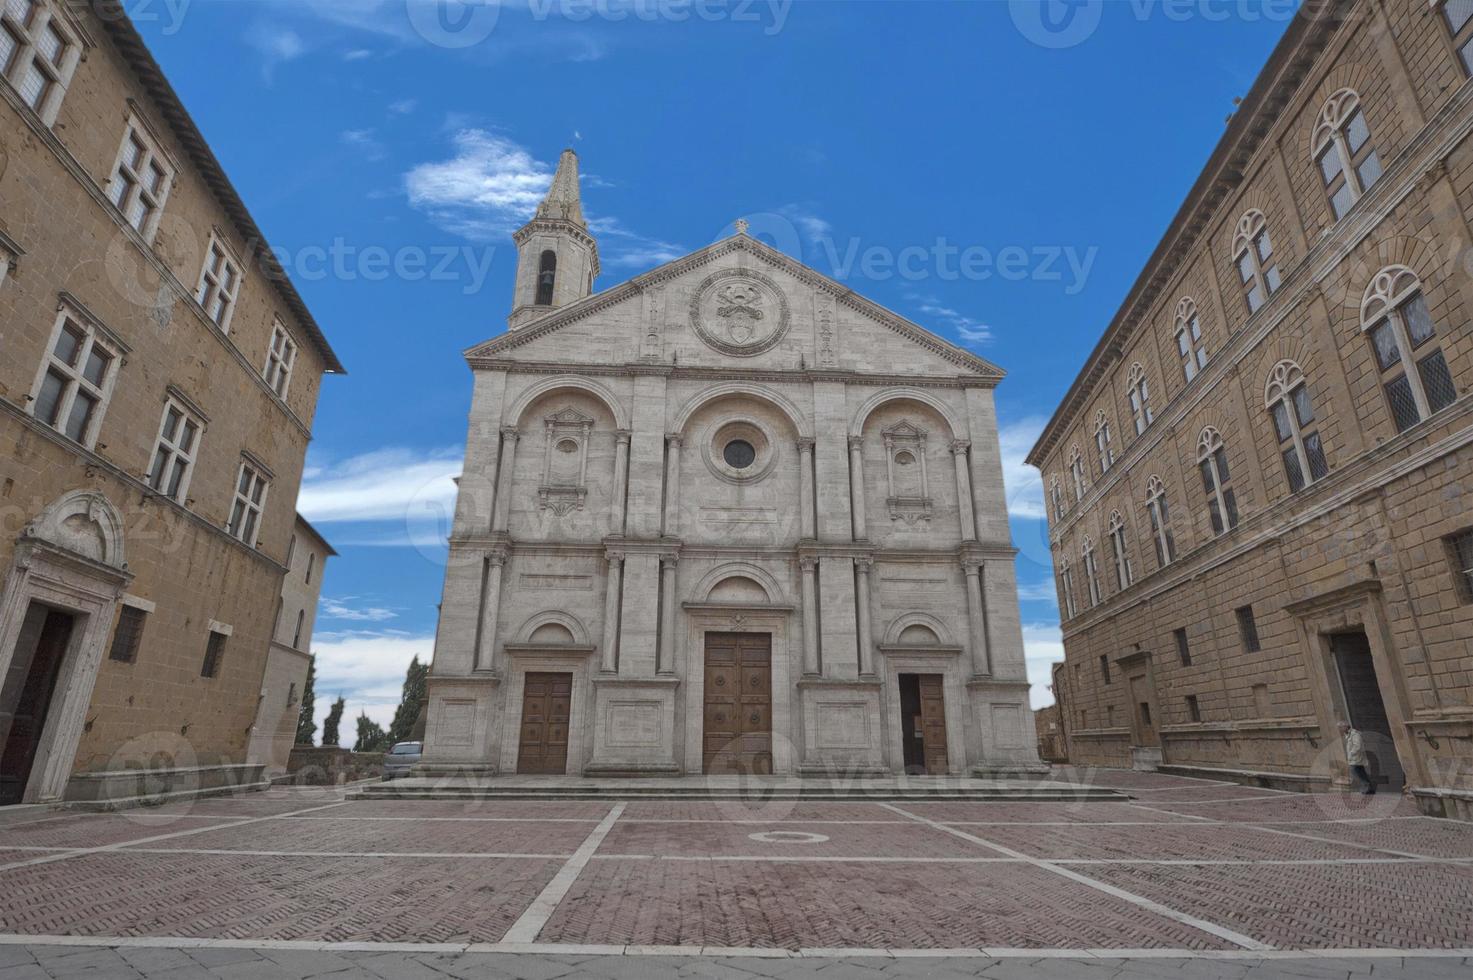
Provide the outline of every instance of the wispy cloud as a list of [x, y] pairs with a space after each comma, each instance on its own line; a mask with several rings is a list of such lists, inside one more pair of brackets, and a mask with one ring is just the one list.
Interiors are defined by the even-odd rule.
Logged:
[[1057, 591], [1053, 580], [1048, 579], [1027, 583], [1020, 583], [1018, 587], [1018, 597], [1020, 601], [1045, 602], [1053, 605], [1057, 605]]
[[350, 49], [342, 54], [342, 60], [350, 62], [364, 60], [372, 57], [373, 52], [367, 49], [359, 49]]
[[647, 237], [627, 229], [615, 218], [604, 216], [595, 217], [589, 216], [589, 230], [599, 237], [602, 264], [612, 267], [647, 269], [684, 256], [689, 250], [677, 244]]
[[551, 183], [554, 169], [509, 138], [483, 128], [463, 128], [453, 134], [454, 153], [449, 159], [416, 165], [404, 177], [409, 203], [449, 231], [475, 239], [502, 239], [531, 217]]
[[323, 597], [319, 606], [319, 613], [324, 619], [363, 622], [381, 622], [396, 618], [397, 614], [394, 610], [383, 607], [350, 605], [357, 602], [357, 597], [348, 596], [339, 598]]
[[309, 469], [305, 474], [297, 508], [312, 523], [363, 521], [400, 521], [408, 523], [430, 516], [441, 519], [453, 513], [456, 490], [454, 479], [462, 470], [462, 461], [458, 450], [423, 451], [398, 448], [385, 448]]
[[418, 100], [411, 98], [407, 98], [394, 101], [387, 106], [389, 113], [397, 115], [407, 115], [413, 113], [418, 105]]
[[1000, 451], [1009, 513], [1011, 517], [1044, 520], [1047, 516], [1041, 475], [1037, 470], [1025, 462], [1027, 454], [1042, 432], [1047, 420], [1040, 416], [1030, 416], [1002, 426], [999, 432]]
[[372, 161], [382, 159], [386, 154], [386, 149], [376, 136], [372, 127], [363, 129], [355, 129], [343, 131], [340, 135], [342, 142], [360, 152], [365, 159]]
[[920, 313], [938, 325], [948, 328], [966, 345], [979, 345], [989, 343], [994, 336], [990, 326], [974, 318], [965, 315], [946, 305], [935, 296], [928, 295], [911, 294], [907, 297], [917, 303]]
[[277, 66], [301, 57], [307, 50], [306, 42], [295, 30], [275, 24], [257, 22], [248, 29], [242, 40], [262, 56], [262, 75], [267, 84], [273, 83]]

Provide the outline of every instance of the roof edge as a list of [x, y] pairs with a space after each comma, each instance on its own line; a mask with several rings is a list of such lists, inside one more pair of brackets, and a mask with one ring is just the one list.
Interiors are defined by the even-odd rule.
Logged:
[[122, 0], [91, 0], [92, 12], [103, 25], [112, 40], [182, 143], [207, 186], [245, 237], [247, 248], [308, 334], [312, 343], [325, 362], [325, 373], [346, 374], [345, 369], [283, 267], [269, 247], [265, 235], [257, 225], [216, 157], [126, 12]]

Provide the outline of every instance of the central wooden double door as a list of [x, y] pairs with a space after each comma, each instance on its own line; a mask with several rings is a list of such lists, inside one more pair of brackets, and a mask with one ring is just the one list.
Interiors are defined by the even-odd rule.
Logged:
[[527, 673], [525, 679], [517, 773], [522, 774], [566, 774], [572, 685], [572, 673]]
[[738, 633], [706, 633], [705, 640], [703, 771], [707, 773], [747, 773], [768, 774], [772, 773], [772, 647], [770, 634]]

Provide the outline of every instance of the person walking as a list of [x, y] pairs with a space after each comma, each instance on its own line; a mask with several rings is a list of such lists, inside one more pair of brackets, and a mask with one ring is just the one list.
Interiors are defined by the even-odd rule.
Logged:
[[1363, 738], [1360, 732], [1353, 728], [1348, 721], [1341, 721], [1337, 726], [1344, 742], [1346, 757], [1350, 770], [1360, 787], [1358, 791], [1361, 795], [1374, 795], [1376, 791], [1374, 783], [1366, 767], [1367, 759]]

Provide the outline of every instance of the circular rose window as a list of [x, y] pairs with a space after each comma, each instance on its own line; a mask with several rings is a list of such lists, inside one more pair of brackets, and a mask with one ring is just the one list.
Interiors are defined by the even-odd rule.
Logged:
[[724, 446], [723, 457], [726, 463], [734, 469], [743, 470], [749, 468], [756, 460], [756, 450], [750, 442], [742, 439], [733, 439]]

